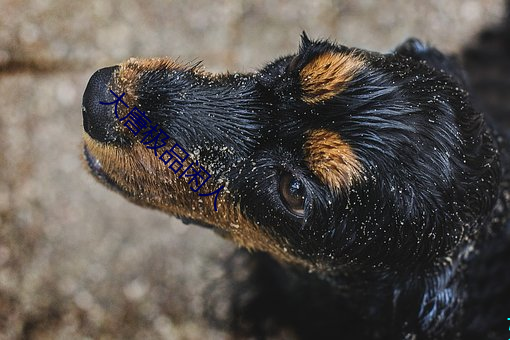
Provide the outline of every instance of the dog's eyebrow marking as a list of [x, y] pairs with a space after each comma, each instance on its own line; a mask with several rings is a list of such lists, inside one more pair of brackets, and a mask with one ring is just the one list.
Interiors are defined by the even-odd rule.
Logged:
[[307, 64], [300, 72], [300, 77], [303, 94], [302, 100], [310, 104], [315, 104], [329, 99], [342, 92], [347, 86], [349, 82], [363, 67], [365, 63], [362, 58], [351, 53], [327, 52], [316, 57]]
[[362, 170], [362, 166], [348, 143], [342, 140], [338, 133], [324, 129], [317, 129], [309, 132], [304, 146], [305, 160], [311, 171], [326, 185], [332, 190], [336, 192], [350, 187], [353, 182], [361, 177]]

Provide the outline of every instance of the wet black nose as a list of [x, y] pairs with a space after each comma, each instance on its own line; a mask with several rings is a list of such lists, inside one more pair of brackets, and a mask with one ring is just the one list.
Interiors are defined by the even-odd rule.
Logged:
[[88, 83], [83, 96], [82, 107], [82, 111], [84, 130], [94, 139], [101, 142], [115, 142], [118, 140], [114, 128], [116, 118], [113, 112], [113, 106], [100, 104], [100, 102], [108, 103], [113, 102], [115, 98], [110, 92], [108, 86], [112, 78], [114, 71], [118, 69], [118, 66], [114, 66], [100, 69], [93, 74]]

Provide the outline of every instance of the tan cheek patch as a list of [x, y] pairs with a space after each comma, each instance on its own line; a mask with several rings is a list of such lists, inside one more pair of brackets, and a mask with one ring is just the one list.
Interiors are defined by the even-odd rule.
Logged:
[[348, 84], [364, 65], [362, 58], [349, 53], [327, 52], [317, 57], [307, 64], [300, 72], [301, 85], [303, 93], [303, 101], [311, 104], [315, 104], [327, 100], [344, 91]]
[[[199, 197], [198, 193], [191, 191], [185, 179], [180, 178], [164, 165], [153, 153], [140, 143], [136, 142], [130, 147], [121, 148], [100, 143], [92, 139], [88, 134], [84, 133], [84, 143], [90, 153], [100, 162], [102, 171], [121, 189], [124, 196], [135, 204], [154, 208], [172, 215], [189, 218], [212, 225], [222, 231], [237, 244], [248, 249], [268, 252], [281, 261], [298, 265], [311, 270], [319, 270], [316, 264], [307, 261], [294, 254], [291, 247], [286, 240], [277, 239], [259, 226], [257, 222], [249, 219], [244, 216], [239, 205], [234, 203], [229, 191], [226, 187], [218, 197], [217, 205], [218, 211], [214, 211], [214, 196], [204, 197]], [[138, 87], [140, 76], [145, 72], [163, 69], [172, 70], [189, 70], [189, 68], [166, 58], [140, 59], [132, 58], [121, 64], [110, 85], [113, 91], [118, 94], [125, 93], [124, 100], [131, 108], [137, 104], [136, 91]], [[205, 184], [200, 192], [206, 193], [211, 192], [218, 188], [219, 184], [212, 181]], [[118, 113], [120, 117], [124, 116], [130, 111], [120, 104]], [[200, 72], [194, 68], [192, 72]], [[203, 76], [211, 76], [203, 72]], [[84, 159], [85, 165], [88, 169], [87, 163]]]
[[[218, 212], [213, 207], [214, 196], [199, 197], [197, 193], [190, 190], [186, 180], [175, 174], [169, 169], [149, 150], [139, 143], [127, 148], [122, 148], [105, 145], [94, 140], [84, 133], [84, 143], [90, 153], [100, 162], [102, 170], [126, 193], [126, 198], [138, 205], [151, 207], [173, 215], [189, 218], [215, 226], [238, 245], [248, 249], [268, 252], [281, 261], [298, 265], [313, 270], [319, 270], [315, 265], [293, 254], [291, 246], [284, 240], [274, 238], [254, 221], [250, 220], [243, 215], [239, 206], [233, 202], [229, 191], [226, 187], [218, 197]], [[202, 193], [213, 192], [220, 185], [213, 181], [205, 183]]]
[[337, 133], [323, 129], [312, 130], [308, 135], [304, 146], [305, 160], [313, 173], [326, 185], [335, 192], [348, 189], [354, 181], [361, 177], [362, 167], [359, 161], [351, 148], [347, 143], [343, 141]]

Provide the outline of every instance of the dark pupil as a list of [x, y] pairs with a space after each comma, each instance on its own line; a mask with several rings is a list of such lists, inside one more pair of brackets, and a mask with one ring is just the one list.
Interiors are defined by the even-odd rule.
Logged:
[[290, 186], [289, 191], [290, 195], [296, 200], [298, 200], [298, 201], [303, 199], [303, 190], [301, 182], [293, 178], [290, 182]]
[[301, 181], [300, 181], [290, 174], [285, 174], [282, 178], [280, 186], [280, 193], [285, 204], [289, 210], [298, 215], [304, 215], [304, 210], [305, 190]]

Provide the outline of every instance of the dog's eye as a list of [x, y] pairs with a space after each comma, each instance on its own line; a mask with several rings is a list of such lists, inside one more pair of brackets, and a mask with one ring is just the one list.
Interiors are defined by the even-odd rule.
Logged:
[[304, 207], [306, 192], [303, 183], [294, 176], [289, 173], [286, 173], [281, 176], [279, 186], [279, 191], [281, 198], [288, 210], [298, 217], [303, 217], [304, 213]]

